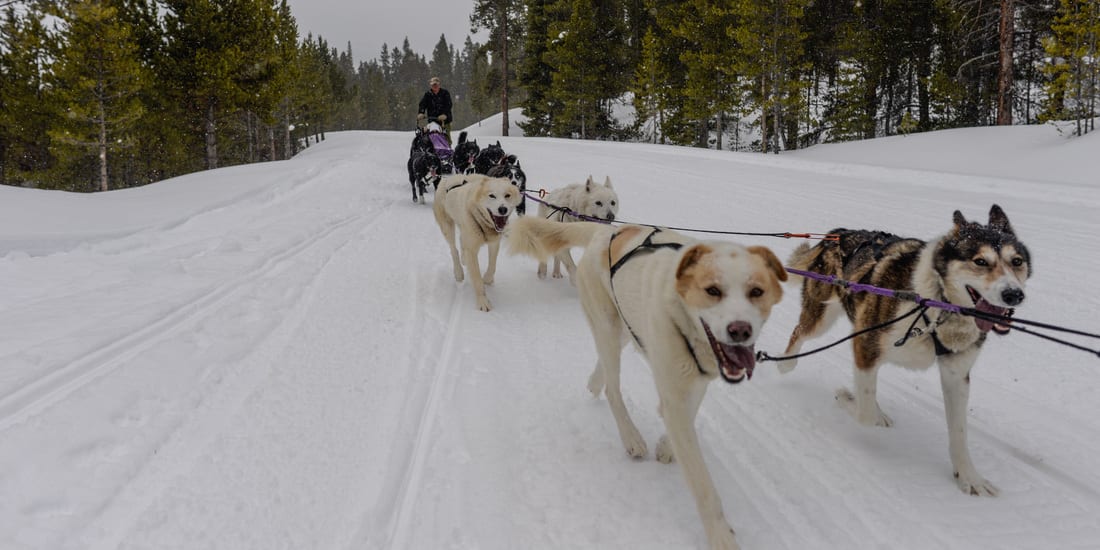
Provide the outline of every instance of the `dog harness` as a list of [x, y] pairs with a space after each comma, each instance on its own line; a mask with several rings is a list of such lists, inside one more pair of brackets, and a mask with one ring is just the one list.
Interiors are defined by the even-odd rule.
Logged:
[[930, 321], [926, 313], [928, 306], [921, 306], [919, 317], [915, 318], [908, 329], [905, 335], [894, 344], [897, 347], [904, 345], [910, 337], [919, 335], [925, 332], [915, 326], [918, 320], [923, 320], [928, 329], [928, 333], [933, 343], [935, 355], [938, 357], [955, 353], [954, 351], [946, 347], [939, 338], [935, 329], [939, 321], [934, 324]]
[[[629, 260], [635, 258], [640, 254], [651, 253], [661, 249], [679, 250], [684, 245], [675, 242], [661, 243], [653, 243], [652, 238], [661, 231], [660, 227], [655, 229], [636, 247], [629, 251], [612, 264], [610, 243], [621, 233], [617, 232], [610, 237], [608, 250], [609, 276], [609, 284], [613, 301], [620, 317], [623, 321], [637, 346], [644, 352], [645, 348], [642, 342], [623, 314], [614, 289], [614, 276], [625, 264]], [[702, 368], [694, 349], [686, 335], [677, 328], [700, 374], [707, 375], [706, 371]]]

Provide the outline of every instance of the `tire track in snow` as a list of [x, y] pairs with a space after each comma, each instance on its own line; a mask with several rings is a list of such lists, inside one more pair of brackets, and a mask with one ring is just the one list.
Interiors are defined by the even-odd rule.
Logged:
[[[394, 512], [388, 524], [385, 548], [398, 549], [408, 548], [414, 505], [419, 492], [422, 479], [422, 471], [431, 445], [445, 379], [450, 372], [457, 369], [460, 359], [455, 357], [456, 338], [461, 330], [462, 310], [471, 306], [460, 298], [467, 293], [462, 285], [457, 285], [453, 292], [446, 332], [438, 362], [425, 403], [422, 407], [410, 458], [403, 473], [400, 488], [394, 500]], [[427, 356], [422, 360], [422, 364], [432, 361], [432, 356]]]
[[0, 431], [5, 430], [56, 404], [75, 391], [116, 369], [185, 325], [210, 313], [240, 290], [262, 275], [273, 271], [285, 263], [300, 255], [341, 228], [362, 217], [361, 215], [351, 215], [340, 219], [324, 228], [267, 257], [256, 267], [238, 276], [228, 283], [217, 286], [187, 303], [180, 305], [159, 319], [132, 333], [84, 355], [78, 359], [43, 376], [0, 398]]

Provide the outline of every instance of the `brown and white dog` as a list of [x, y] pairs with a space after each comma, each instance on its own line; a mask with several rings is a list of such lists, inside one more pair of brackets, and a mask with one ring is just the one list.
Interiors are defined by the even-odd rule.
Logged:
[[[455, 280], [460, 283], [464, 280], [463, 260], [468, 271], [480, 311], [490, 311], [491, 305], [485, 291], [485, 284], [493, 284], [501, 236], [507, 225], [510, 216], [521, 199], [519, 191], [513, 186], [508, 178], [492, 178], [479, 174], [449, 176], [439, 185], [433, 205], [434, 215], [443, 236], [450, 248]], [[480, 248], [487, 245], [489, 250], [488, 265], [484, 275], [480, 271], [478, 255]], [[461, 241], [461, 257], [456, 246], [456, 227]]]
[[594, 396], [604, 392], [628, 455], [638, 458], [647, 454], [647, 444], [627, 412], [620, 387], [620, 350], [631, 340], [650, 365], [660, 400], [659, 411], [668, 432], [656, 444], [656, 459], [667, 464], [675, 458], [682, 464], [711, 548], [738, 548], [701, 452], [694, 421], [708, 384], [719, 377], [733, 385], [751, 377], [755, 363], [754, 344], [773, 306], [782, 298], [781, 282], [788, 278], [777, 257], [769, 249], [716, 241], [698, 241], [672, 231], [638, 226], [615, 227], [592, 222], [563, 223], [529, 216], [513, 222], [508, 234], [510, 252], [524, 254], [543, 260], [570, 246], [586, 247], [576, 272], [579, 297], [597, 348], [598, 360], [587, 385]]
[[[925, 298], [966, 306], [1005, 318], [1025, 300], [1024, 285], [1032, 271], [1028, 249], [1019, 242], [1002, 208], [993, 204], [987, 225], [967, 221], [959, 211], [954, 212], [954, 228], [933, 243], [874, 231], [836, 229], [840, 241], [798, 247], [789, 260], [790, 267], [899, 291], [913, 291]], [[1005, 321], [998, 322], [929, 309], [914, 321], [897, 322], [884, 329], [861, 334], [853, 338], [855, 393], [843, 388], [836, 393], [837, 400], [861, 425], [889, 427], [893, 421], [881, 411], [876, 398], [878, 367], [888, 361], [912, 369], [925, 369], [938, 364], [949, 432], [949, 451], [957, 484], [963, 492], [974, 495], [997, 495], [997, 488], [978, 473], [969, 454], [967, 439], [967, 411], [971, 371], [989, 330], [1002, 335], [1010, 330]], [[893, 298], [867, 293], [851, 293], [842, 288], [807, 278], [803, 280], [801, 313], [785, 354], [798, 354], [805, 339], [824, 334], [842, 313], [847, 313], [855, 333], [889, 321], [919, 306], [904, 304]], [[796, 366], [797, 358], [779, 363], [780, 372], [788, 372]]]

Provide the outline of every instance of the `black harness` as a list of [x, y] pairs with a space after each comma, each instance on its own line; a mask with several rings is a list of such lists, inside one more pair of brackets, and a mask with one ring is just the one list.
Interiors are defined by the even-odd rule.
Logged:
[[[675, 242], [661, 243], [653, 243], [652, 238], [661, 231], [660, 227], [655, 229], [636, 247], [629, 251], [612, 264], [611, 251], [610, 245], [620, 233], [616, 232], [610, 237], [608, 249], [609, 279], [612, 298], [619, 316], [623, 321], [637, 346], [644, 351], [644, 345], [623, 314], [614, 289], [614, 276], [627, 262], [641, 254], [648, 254], [663, 249], [679, 250], [684, 245]], [[677, 329], [695, 363], [700, 374], [707, 375], [706, 371], [702, 368], [694, 349], [686, 335], [681, 331]]]

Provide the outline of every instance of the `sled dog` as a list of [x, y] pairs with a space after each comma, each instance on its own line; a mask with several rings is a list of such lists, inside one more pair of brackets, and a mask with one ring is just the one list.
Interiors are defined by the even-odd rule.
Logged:
[[407, 167], [410, 184], [412, 191], [412, 199], [414, 203], [425, 204], [424, 198], [428, 191], [428, 186], [431, 185], [433, 189], [438, 187], [442, 171], [442, 165], [440, 159], [433, 153], [429, 151], [414, 151], [407, 163]]
[[[992, 205], [987, 225], [967, 221], [959, 210], [953, 213], [954, 228], [933, 243], [874, 231], [838, 229], [839, 241], [799, 246], [787, 264], [795, 268], [900, 291], [914, 291], [922, 297], [977, 309], [981, 312], [1007, 317], [1025, 300], [1024, 285], [1032, 271], [1028, 250], [1017, 238], [1006, 215], [998, 205]], [[973, 495], [997, 495], [996, 487], [980, 475], [971, 460], [967, 443], [967, 412], [971, 370], [989, 331], [1001, 334], [1009, 332], [1008, 321], [995, 322], [932, 309], [883, 329], [856, 336], [853, 340], [855, 392], [843, 388], [836, 392], [837, 401], [862, 425], [889, 427], [893, 422], [880, 408], [876, 399], [878, 367], [888, 361], [914, 370], [938, 365], [949, 434], [949, 452], [956, 482], [961, 491]], [[856, 332], [889, 321], [920, 306], [869, 293], [851, 293], [842, 288], [806, 278], [802, 281], [801, 314], [784, 354], [798, 354], [805, 340], [824, 333], [842, 313], [846, 313]], [[782, 373], [795, 368], [797, 358], [779, 363]]]
[[751, 378], [755, 364], [754, 344], [773, 306], [782, 298], [781, 283], [788, 278], [777, 257], [767, 248], [716, 241], [698, 241], [672, 231], [639, 226], [616, 227], [594, 222], [565, 223], [529, 216], [513, 221], [509, 236], [509, 252], [545, 259], [568, 246], [586, 247], [575, 274], [580, 301], [597, 348], [598, 360], [586, 386], [595, 396], [604, 391], [626, 452], [637, 459], [647, 454], [647, 444], [628, 414], [620, 388], [620, 354], [630, 340], [650, 364], [660, 401], [659, 410], [667, 431], [656, 443], [656, 457], [661, 463], [680, 462], [691, 490], [711, 548], [737, 548], [734, 534], [725, 518], [720, 501], [700, 450], [694, 420], [708, 383], [720, 377], [732, 385]]
[[526, 209], [526, 189], [527, 177], [515, 155], [507, 155], [501, 163], [490, 167], [487, 173], [490, 177], [507, 177], [514, 186], [516, 186], [521, 196], [521, 202], [516, 208], [517, 215], [521, 216], [525, 215]]
[[458, 143], [454, 150], [453, 160], [454, 158], [455, 173], [466, 173], [468, 168], [472, 167], [476, 158], [480, 152], [480, 147], [475, 140], [467, 140], [467, 131], [462, 131], [459, 136]]
[[[484, 285], [493, 283], [501, 236], [513, 211], [520, 200], [519, 193], [507, 178], [492, 178], [478, 174], [460, 175], [447, 176], [440, 185], [433, 203], [434, 215], [443, 236], [450, 248], [455, 280], [461, 283], [464, 279], [463, 262], [468, 270], [479, 309], [483, 311], [490, 311], [491, 305], [486, 295]], [[479, 250], [487, 244], [489, 252], [487, 268], [483, 276], [480, 270], [478, 256]], [[461, 254], [456, 246], [456, 227], [459, 234]]]
[[[572, 184], [554, 190], [548, 194], [539, 208], [539, 217], [565, 222], [581, 221], [566, 210], [591, 218], [610, 221], [614, 221], [619, 209], [618, 195], [612, 186], [610, 178], [606, 176], [603, 185], [596, 184], [591, 175], [584, 183]], [[565, 265], [571, 283], [575, 284], [576, 265], [567, 247], [554, 256], [553, 278], [562, 278], [561, 265]], [[539, 279], [545, 279], [547, 272], [547, 262], [540, 260], [537, 273]]]

